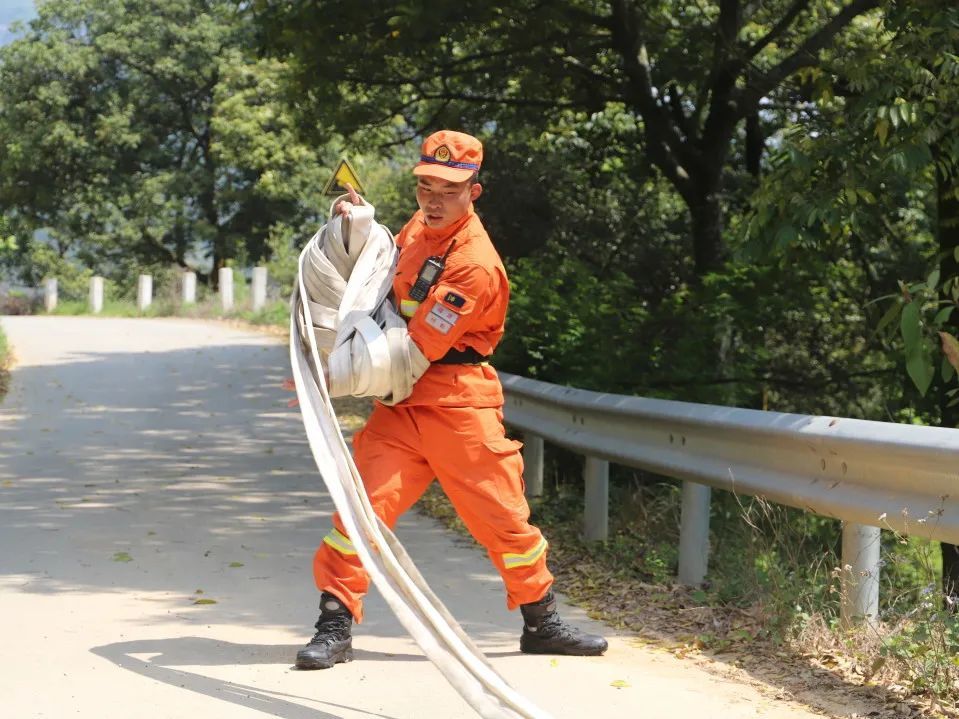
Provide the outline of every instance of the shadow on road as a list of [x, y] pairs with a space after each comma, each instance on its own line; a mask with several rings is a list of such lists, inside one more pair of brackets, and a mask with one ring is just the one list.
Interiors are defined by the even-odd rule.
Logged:
[[[181, 637], [165, 639], [121, 642], [92, 648], [92, 653], [108, 660], [120, 667], [154, 681], [158, 681], [193, 692], [286, 719], [341, 719], [341, 715], [329, 712], [338, 709], [357, 709], [324, 701], [314, 697], [292, 695], [205, 676], [177, 667], [228, 666], [240, 664], [286, 664], [299, 647], [276, 645], [245, 645], [201, 637]], [[372, 713], [365, 709], [367, 715], [390, 719], [396, 719], [390, 715]], [[320, 705], [323, 709], [303, 705], [305, 703]], [[387, 657], [392, 662], [397, 657]]]
[[[310, 454], [298, 410], [285, 406], [292, 395], [279, 387], [288, 373], [288, 349], [268, 338], [254, 335], [237, 343], [147, 352], [104, 351], [67, 353], [55, 363], [16, 367], [9, 395], [0, 406], [0, 532], [21, 550], [0, 553], [0, 577], [23, 592], [47, 595], [110, 591], [143, 595], [143, 623], [168, 620], [170, 613], [250, 626], [285, 627], [308, 639], [319, 600], [311, 576], [312, 554], [329, 528], [332, 504]], [[430, 577], [459, 577], [480, 583], [498, 605], [504, 603], [502, 589], [491, 569], [488, 577], [479, 577], [463, 552], [436, 556], [424, 571]], [[365, 630], [380, 636], [406, 635], [388, 615], [385, 607], [373, 597]], [[432, 530], [410, 519], [401, 523], [397, 531], [404, 543], [415, 543]], [[482, 617], [466, 622], [476, 637], [489, 636], [491, 629]], [[213, 606], [196, 606], [198, 597], [217, 601]]]

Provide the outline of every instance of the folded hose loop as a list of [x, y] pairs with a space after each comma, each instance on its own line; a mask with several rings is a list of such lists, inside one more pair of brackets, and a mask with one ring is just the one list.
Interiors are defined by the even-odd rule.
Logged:
[[415, 382], [428, 368], [429, 362], [408, 336], [405, 324], [389, 300], [398, 252], [389, 230], [374, 222], [374, 209], [370, 204], [356, 205], [348, 219], [337, 214], [310, 239], [300, 258], [299, 269], [303, 290], [298, 321], [306, 334], [311, 334], [329, 371], [329, 389], [331, 396], [375, 396], [385, 403], [394, 404], [408, 397]]
[[[405, 398], [429, 363], [409, 337], [404, 322], [394, 310], [388, 298], [396, 262], [396, 247], [389, 232], [374, 222], [372, 206], [354, 206], [352, 222], [344, 223], [341, 217], [332, 218], [310, 241], [300, 256], [298, 281], [291, 300], [290, 345], [291, 364], [306, 433], [315, 462], [365, 569], [401, 623], [450, 683], [482, 717], [493, 719], [549, 719], [549, 715], [511, 688], [494, 669], [431, 590], [391, 530], [374, 513], [331, 406], [331, 395], [348, 388], [344, 394], [378, 394], [387, 389], [387, 398], [395, 402]], [[337, 327], [329, 327], [329, 310], [335, 310]], [[334, 294], [341, 299], [336, 307], [325, 304]], [[370, 308], [362, 318], [355, 313], [358, 307]], [[330, 385], [328, 390], [324, 369], [329, 372]], [[326, 308], [315, 317], [316, 306]], [[329, 284], [321, 286], [329, 275]]]

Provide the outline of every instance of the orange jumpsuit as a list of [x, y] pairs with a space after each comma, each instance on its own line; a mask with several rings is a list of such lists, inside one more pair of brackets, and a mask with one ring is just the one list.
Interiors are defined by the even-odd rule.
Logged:
[[[487, 363], [473, 364], [431, 364], [406, 400], [392, 408], [377, 402], [367, 424], [353, 438], [354, 458], [375, 512], [392, 528], [401, 514], [411, 507], [436, 477], [471, 534], [484, 546], [504, 581], [509, 609], [543, 598], [554, 579], [546, 567], [546, 540], [530, 523], [522, 476], [521, 444], [506, 438], [502, 420], [503, 391], [495, 370]], [[504, 265], [471, 205], [466, 216], [440, 231], [428, 227], [419, 210], [395, 239], [401, 250], [393, 287], [402, 314], [407, 317], [410, 335], [428, 359], [435, 362], [449, 351], [471, 348], [482, 355], [491, 355], [503, 334], [509, 291]], [[358, 622], [362, 620], [362, 600], [370, 581], [338, 517], [334, 514], [334, 527], [315, 553], [313, 568], [317, 588], [340, 597]], [[456, 243], [446, 260], [445, 270], [422, 304], [410, 300], [409, 292], [426, 257], [444, 255], [454, 239]]]

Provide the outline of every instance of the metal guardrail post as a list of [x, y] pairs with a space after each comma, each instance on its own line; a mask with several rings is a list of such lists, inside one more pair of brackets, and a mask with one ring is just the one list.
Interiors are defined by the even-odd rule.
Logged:
[[138, 279], [137, 298], [137, 306], [139, 311], [145, 311], [151, 304], [153, 291], [151, 275], [139, 275]]
[[527, 433], [524, 437], [524, 445], [523, 450], [525, 493], [527, 497], [537, 497], [542, 495], [543, 491], [544, 457], [544, 441], [542, 437]]
[[223, 311], [228, 311], [232, 309], [234, 304], [233, 281], [233, 271], [231, 268], [221, 267], [218, 272], [218, 278], [219, 292], [221, 300], [221, 306]]
[[874, 621], [878, 615], [881, 532], [880, 528], [844, 521], [842, 533], [842, 595], [841, 618], [843, 626], [848, 627], [864, 621]]
[[252, 296], [252, 307], [253, 311], [257, 311], [263, 308], [266, 303], [267, 279], [267, 268], [262, 266], [253, 267], [252, 274], [252, 286], [251, 290]]
[[585, 490], [584, 533], [585, 539], [589, 541], [605, 541], [608, 537], [608, 491], [609, 461], [587, 456], [584, 469]]
[[104, 298], [104, 278], [100, 276], [95, 276], [90, 279], [89, 298], [90, 309], [93, 314], [97, 314], [102, 311]]
[[708, 548], [710, 505], [711, 491], [710, 487], [689, 481], [683, 481], [682, 493], [678, 578], [680, 582], [687, 585], [700, 585], [705, 578], [708, 565]]
[[43, 281], [44, 295], [44, 304], [46, 312], [53, 312], [56, 308], [58, 299], [57, 282], [57, 278], [50, 278]]

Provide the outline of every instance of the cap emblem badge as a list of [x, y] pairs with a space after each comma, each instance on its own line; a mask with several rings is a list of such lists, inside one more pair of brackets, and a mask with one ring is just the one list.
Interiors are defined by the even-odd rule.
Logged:
[[451, 159], [451, 154], [449, 148], [444, 145], [438, 148], [434, 153], [433, 158], [440, 162], [447, 162]]

